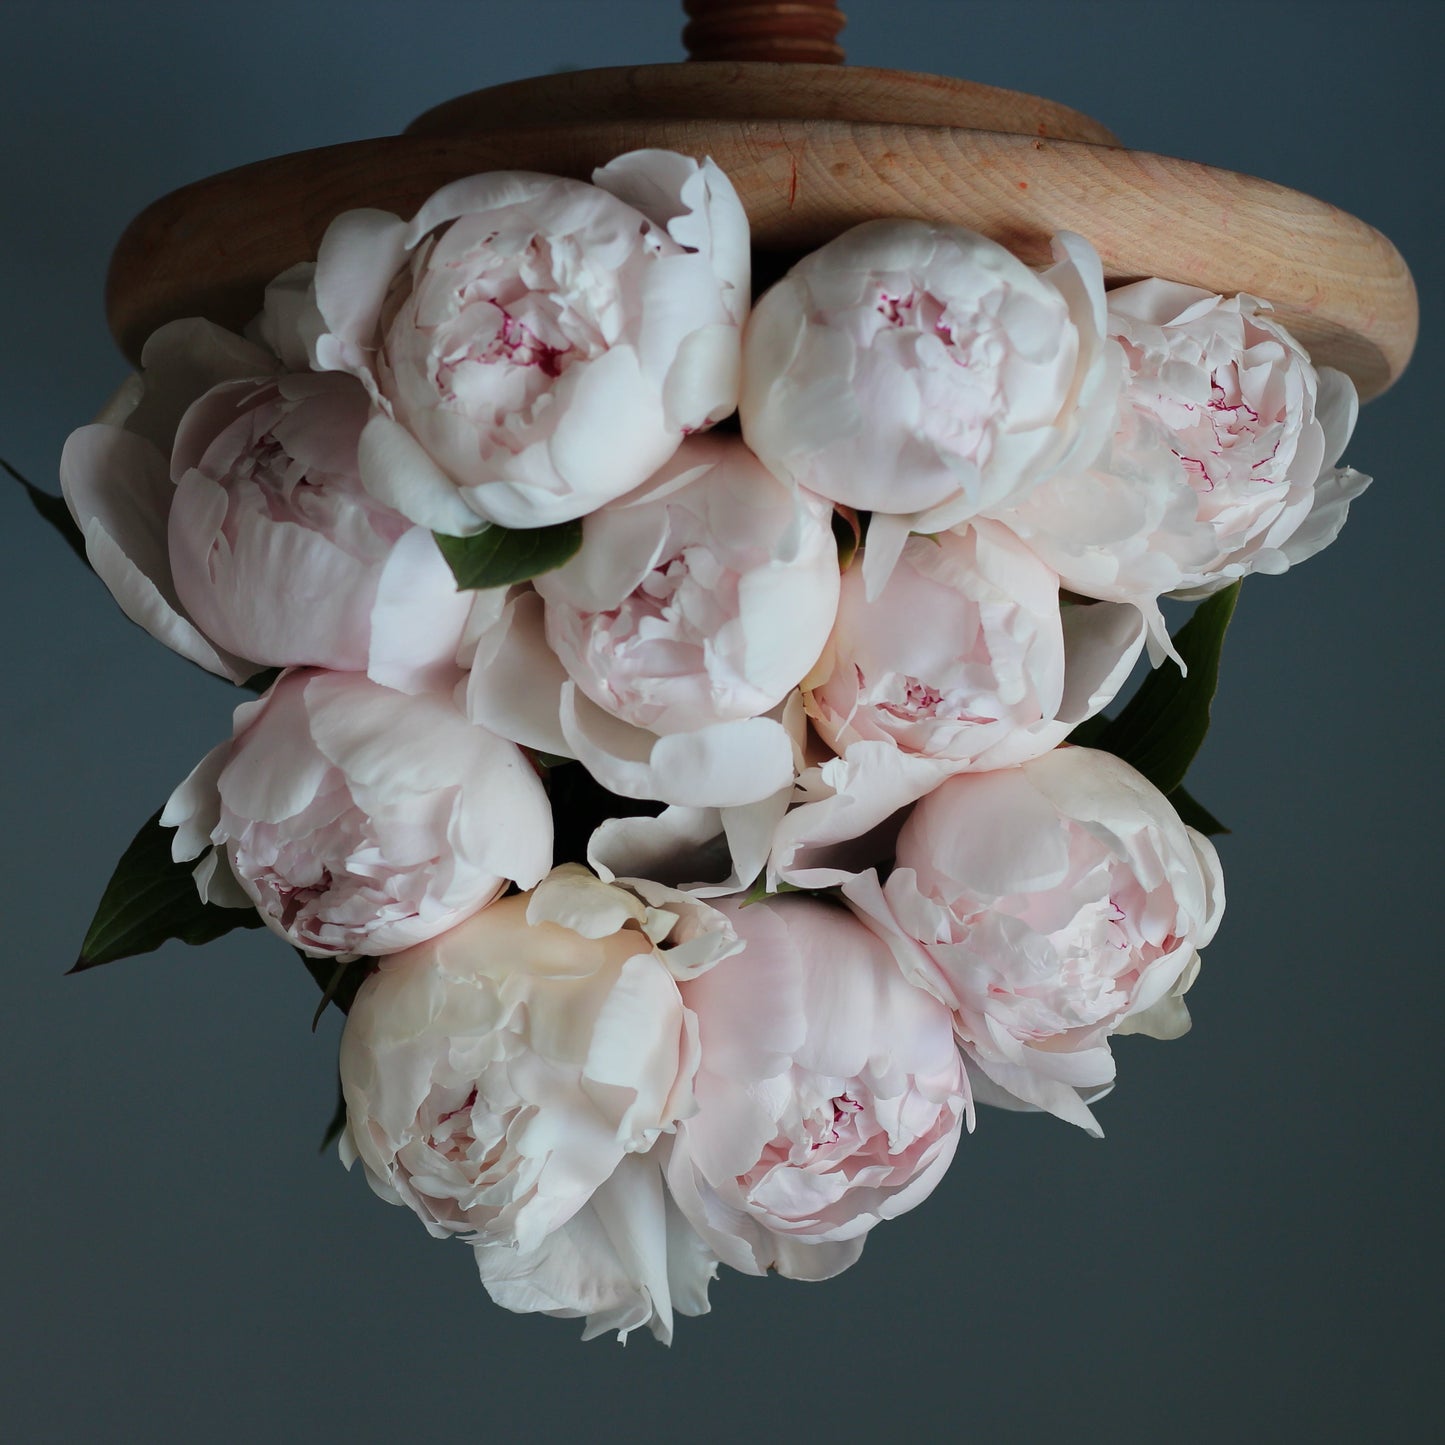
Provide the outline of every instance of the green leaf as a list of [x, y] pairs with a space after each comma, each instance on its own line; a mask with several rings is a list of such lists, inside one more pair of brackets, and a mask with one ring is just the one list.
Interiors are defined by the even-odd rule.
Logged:
[[1236, 604], [1241, 583], [1237, 582], [1201, 602], [1184, 626], [1173, 637], [1175, 648], [1189, 670], [1185, 676], [1171, 659], [1150, 673], [1118, 716], [1111, 720], [1095, 719], [1075, 729], [1068, 740], [1110, 752], [1131, 765], [1167, 796], [1178, 789], [1208, 730], [1224, 637]]
[[277, 680], [284, 669], [276, 667], [263, 670], [242, 681], [239, 686], [258, 695], [264, 694]]
[[531, 529], [512, 529], [493, 525], [470, 537], [454, 537], [434, 533], [438, 547], [453, 573], [459, 590], [477, 590], [509, 585], [524, 581], [561, 566], [580, 549], [583, 532], [582, 521], [578, 519], [546, 527]]
[[176, 863], [171, 856], [171, 830], [161, 827], [159, 811], [144, 824], [119, 861], [97, 908], [71, 973], [154, 950], [173, 938], [194, 945], [203, 944], [238, 928], [263, 927], [261, 917], [251, 908], [225, 908], [203, 902], [198, 894], [190, 863]]
[[1167, 797], [1185, 824], [1206, 836], [1228, 835], [1230, 830], [1192, 797], [1181, 785], [1171, 791]]
[[740, 899], [739, 906], [744, 907], [782, 894], [804, 892], [820, 892], [823, 890], [806, 890], [796, 885], [780, 880], [777, 889], [769, 890], [766, 883], [766, 872], [760, 874], [754, 883]]
[[340, 962], [332, 958], [314, 958], [297, 949], [297, 953], [322, 992], [322, 997], [313, 1016], [311, 1027], [314, 1032], [328, 1005], [334, 1005], [344, 1014], [348, 1014], [363, 981], [379, 966], [376, 958], [362, 957]]
[[82, 562], [89, 566], [83, 534], [75, 522], [64, 500], [35, 486], [7, 461], [0, 457], [0, 467], [24, 487], [31, 502], [37, 512], [61, 537]]
[[318, 1153], [324, 1153], [339, 1138], [347, 1123], [347, 1108], [339, 1077], [338, 1075], [338, 1097], [335, 1109], [318, 1148]]

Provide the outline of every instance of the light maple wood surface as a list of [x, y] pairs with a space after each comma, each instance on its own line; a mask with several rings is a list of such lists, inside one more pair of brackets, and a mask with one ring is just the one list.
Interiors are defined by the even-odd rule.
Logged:
[[529, 78], [466, 94], [425, 112], [407, 127], [406, 134], [455, 134], [579, 122], [633, 119], [814, 119], [973, 128], [1117, 145], [1117, 137], [1099, 122], [1067, 106], [1045, 98], [962, 79], [889, 69], [825, 64], [719, 61], [603, 68]]
[[926, 76], [814, 66], [691, 63], [543, 77], [467, 97], [423, 116], [415, 134], [355, 142], [266, 160], [200, 181], [155, 202], [125, 231], [113, 258], [106, 299], [112, 330], [133, 359], [150, 332], [167, 320], [196, 313], [237, 328], [257, 311], [265, 282], [296, 261], [312, 258], [329, 221], [342, 210], [370, 205], [408, 216], [438, 186], [464, 175], [495, 169], [528, 169], [586, 179], [594, 167], [630, 149], [660, 147], [712, 158], [729, 174], [749, 213], [756, 248], [783, 254], [811, 249], [865, 218], [899, 216], [962, 224], [998, 240], [1032, 264], [1047, 261], [1049, 236], [1067, 228], [1094, 242], [1111, 284], [1155, 275], [1224, 293], [1245, 292], [1267, 299], [1320, 363], [1347, 371], [1366, 398], [1380, 393], [1400, 375], [1414, 346], [1419, 311], [1409, 271], [1391, 242], [1364, 222], [1309, 196], [1248, 175], [1120, 147], [1089, 118], [1033, 97]]

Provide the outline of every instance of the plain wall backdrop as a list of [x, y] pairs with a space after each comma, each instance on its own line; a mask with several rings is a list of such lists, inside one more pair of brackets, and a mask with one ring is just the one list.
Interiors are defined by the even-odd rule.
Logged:
[[[1120, 1041], [1120, 1087], [1099, 1109], [1108, 1138], [1097, 1143], [1054, 1119], [986, 1113], [939, 1191], [918, 1212], [877, 1229], [855, 1269], [821, 1286], [723, 1275], [708, 1318], [681, 1321], [675, 1348], [578, 1341], [578, 1323], [509, 1316], [486, 1299], [464, 1246], [436, 1242], [315, 1147], [333, 1105], [337, 1018], [309, 1033], [315, 988], [286, 947], [253, 932], [63, 978], [113, 862], [138, 825], [225, 730], [236, 697], [141, 634], [33, 516], [18, 489], [0, 483], [0, 613], [5, 629], [3, 805], [3, 1286], [7, 1343], [0, 1355], [0, 1436], [10, 1441], [787, 1440], [1343, 1441], [1424, 1438], [1437, 1411], [1439, 1230], [1441, 380], [1439, 12], [1425, 4], [972, 3], [968, 0], [851, 0], [845, 42], [855, 63], [937, 71], [1046, 94], [1100, 118], [1132, 145], [1260, 174], [1336, 202], [1388, 233], [1414, 267], [1423, 300], [1422, 344], [1400, 385], [1365, 409], [1347, 460], [1377, 477], [1334, 548], [1285, 577], [1246, 584], [1227, 649], [1215, 723], [1190, 789], [1235, 830], [1222, 841], [1229, 911], [1190, 1000], [1196, 1027], [1182, 1042]], [[220, 5], [9, 0], [0, 16], [3, 317], [0, 454], [51, 489], [64, 435], [91, 416], [126, 371], [105, 330], [101, 292], [109, 248], [135, 211], [175, 185], [269, 154], [395, 131], [430, 104], [474, 88], [552, 69], [681, 59], [674, 0], [315, 0]]]

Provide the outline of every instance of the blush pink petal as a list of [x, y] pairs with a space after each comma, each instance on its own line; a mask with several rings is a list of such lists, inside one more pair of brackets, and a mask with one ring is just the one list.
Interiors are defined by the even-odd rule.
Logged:
[[562, 689], [561, 726], [568, 749], [604, 787], [620, 795], [696, 807], [725, 808], [757, 802], [791, 783], [793, 775], [793, 746], [785, 727], [770, 718], [754, 717], [660, 737], [619, 720], [600, 709], [570, 681]]
[[873, 514], [872, 560], [865, 562], [870, 596], [880, 591], [907, 531], [933, 533], [959, 525], [1024, 493], [1053, 472], [1096, 450], [1110, 432], [1117, 402], [1101, 322], [1104, 313], [1102, 268], [1091, 247], [1079, 237], [1064, 234], [1054, 241], [1055, 265], [1038, 275], [1002, 247], [963, 228], [879, 219], [859, 225], [803, 259], [753, 310], [744, 340], [743, 435], [769, 468], [832, 500]]
[[371, 611], [366, 671], [372, 680], [401, 693], [441, 691], [457, 680], [456, 649], [470, 606], [469, 596], [457, 588], [453, 574], [440, 553], [430, 532], [415, 526], [403, 534], [393, 546], [377, 579], [375, 601]]
[[[747, 307], [745, 217], [730, 184], [718, 168], [665, 152], [639, 152], [603, 167], [596, 185], [522, 172], [500, 172], [455, 181], [432, 196], [409, 223], [377, 212], [348, 213], [335, 221], [320, 249], [315, 280], [316, 308], [327, 330], [314, 341], [317, 366], [351, 371], [366, 383], [379, 420], [401, 428], [424, 461], [384, 425], [370, 430], [361, 456], [366, 486], [420, 524], [450, 535], [471, 535], [489, 522], [516, 528], [543, 527], [578, 517], [638, 485], [670, 456], [683, 436], [724, 416], [736, 404], [740, 324]], [[646, 204], [645, 212], [613, 193], [609, 186]]]
[[173, 494], [164, 457], [148, 440], [111, 425], [95, 425], [72, 432], [61, 455], [60, 478], [66, 502], [85, 539], [87, 559], [127, 616], [168, 647], [210, 671], [239, 683], [257, 671], [258, 666], [214, 646], [186, 615], [176, 591], [166, 546], [166, 520]]
[[707, 1291], [718, 1264], [666, 1194], [657, 1162], [647, 1157], [628, 1156], [594, 1193], [586, 1206], [526, 1254], [500, 1246], [475, 1246], [475, 1258], [483, 1282], [494, 1302], [514, 1312], [586, 1319], [584, 1340], [615, 1330], [623, 1342], [631, 1331], [645, 1326], [663, 1345], [672, 1343], [673, 1311], [690, 1316], [708, 1312]]
[[568, 680], [564, 669], [545, 641], [542, 600], [529, 588], [514, 591], [495, 619], [478, 631], [475, 648], [467, 658], [466, 712], [471, 720], [516, 743], [559, 756], [572, 755], [561, 725], [562, 691]]
[[[193, 856], [208, 842], [220, 854], [268, 927], [312, 956], [350, 957], [395, 953], [452, 927], [494, 899], [511, 881], [530, 888], [551, 864], [552, 823], [544, 788], [519, 748], [468, 722], [444, 694], [409, 695], [387, 689], [356, 673], [287, 671], [261, 700], [236, 709], [234, 739], [207, 759], [175, 793], [163, 816], [177, 827], [176, 856]], [[212, 855], [198, 864], [197, 885], [208, 888], [220, 865]]]
[[846, 911], [807, 899], [778, 899], [742, 906], [722, 902], [745, 946], [740, 954], [680, 987], [698, 1019], [701, 1057], [696, 1083], [697, 1111], [680, 1121], [668, 1151], [667, 1182], [683, 1214], [721, 1260], [756, 1275], [772, 1268], [796, 1278], [824, 1278], [856, 1260], [862, 1238], [874, 1225], [922, 1202], [953, 1158], [967, 1109], [967, 1084], [947, 1008], [905, 980], [883, 944]]
[[484, 530], [488, 523], [467, 505], [450, 479], [408, 431], [383, 412], [371, 416], [360, 437], [359, 458], [362, 479], [369, 494], [414, 522], [432, 531], [449, 536], [471, 535]]
[[843, 885], [850, 904], [888, 944], [904, 975], [949, 1006], [970, 1065], [1019, 1101], [1098, 1132], [1086, 1102], [1113, 1084], [1114, 1062], [1108, 1039], [1117, 1031], [1176, 1038], [1188, 1025], [1182, 997], [1198, 970], [1198, 951], [1214, 937], [1224, 902], [1218, 859], [1207, 840], [1185, 827], [1166, 798], [1117, 757], [1067, 746], [1011, 770], [954, 776], [917, 804], [897, 837], [896, 864], [882, 887], [872, 872]]

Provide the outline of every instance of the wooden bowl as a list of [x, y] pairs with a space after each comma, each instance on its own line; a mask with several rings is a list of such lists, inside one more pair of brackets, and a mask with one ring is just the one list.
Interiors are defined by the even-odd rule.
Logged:
[[495, 86], [429, 110], [400, 136], [358, 141], [260, 161], [189, 185], [151, 204], [125, 231], [112, 258], [106, 302], [112, 332], [132, 360], [154, 328], [181, 315], [202, 315], [237, 329], [258, 311], [265, 283], [293, 263], [314, 257], [327, 224], [342, 210], [374, 206], [408, 216], [437, 187], [465, 175], [493, 169], [523, 169], [581, 178], [622, 152], [652, 146], [713, 158], [730, 176], [750, 217], [755, 249], [776, 254], [773, 268], [866, 219], [887, 215], [955, 222], [998, 240], [1029, 263], [1044, 263], [1055, 231], [1075, 230], [1096, 245], [1111, 285], [1154, 275], [1225, 293], [1245, 292], [1266, 299], [1317, 361], [1349, 373], [1365, 399], [1391, 386], [1409, 361], [1419, 322], [1411, 274], [1391, 242], [1367, 224], [1324, 202], [1256, 177], [1122, 147], [1099, 123], [1048, 100], [973, 83], [910, 73], [819, 64], [711, 61], [573, 72]]

